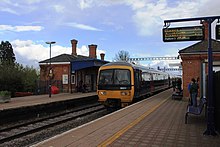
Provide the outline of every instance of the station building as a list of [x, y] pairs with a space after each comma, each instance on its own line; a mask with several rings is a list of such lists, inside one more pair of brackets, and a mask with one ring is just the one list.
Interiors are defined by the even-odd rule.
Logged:
[[99, 67], [108, 62], [104, 60], [105, 55], [104, 53], [100, 53], [101, 59], [97, 59], [96, 53], [97, 47], [98, 46], [94, 44], [88, 45], [89, 49], [89, 56], [87, 56], [77, 55], [77, 45], [78, 41], [74, 39], [72, 41], [71, 39], [72, 49], [72, 53], [70, 54], [63, 54], [39, 62], [40, 70], [40, 80], [39, 87], [41, 87], [41, 93], [48, 93], [48, 89], [49, 81], [51, 77], [52, 85], [57, 86], [63, 92], [67, 92], [71, 93], [73, 92], [77, 92], [77, 86], [79, 86], [79, 84], [85, 84], [88, 91], [95, 91], [96, 89], [96, 84], [98, 71]]
[[[205, 36], [204, 40], [185, 48], [179, 51], [179, 54], [182, 60], [182, 68], [183, 74], [182, 72], [183, 90], [183, 96], [185, 97], [189, 97], [188, 86], [188, 85], [193, 77], [194, 79], [198, 80], [199, 86], [199, 95], [197, 96], [203, 96], [203, 84], [207, 84], [208, 66], [208, 24], [204, 22], [205, 32]], [[214, 70], [220, 67], [220, 41], [214, 40], [212, 38], [212, 42], [213, 62], [213, 66]], [[204, 79], [205, 76], [205, 81]]]

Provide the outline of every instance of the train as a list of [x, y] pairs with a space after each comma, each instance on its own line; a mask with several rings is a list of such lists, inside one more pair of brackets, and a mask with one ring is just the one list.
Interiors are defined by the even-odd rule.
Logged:
[[126, 62], [112, 62], [103, 65], [99, 68], [97, 80], [97, 89], [98, 101], [103, 104], [108, 108], [113, 107], [117, 108], [118, 107], [124, 107], [129, 105], [137, 100], [142, 98], [146, 96], [162, 90], [167, 89], [171, 86], [170, 74], [165, 72], [153, 69], [148, 68], [144, 66], [134, 64]]

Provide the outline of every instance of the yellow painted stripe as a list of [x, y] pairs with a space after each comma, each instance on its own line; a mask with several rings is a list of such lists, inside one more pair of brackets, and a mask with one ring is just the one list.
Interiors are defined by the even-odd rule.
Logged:
[[119, 131], [111, 137], [106, 140], [102, 143], [97, 146], [99, 147], [104, 147], [111, 144], [113, 142], [127, 131], [135, 125], [137, 124], [147, 116], [157, 109], [157, 108], [170, 98], [170, 96], [168, 97], [155, 106], [149, 110], [147, 111], [135, 120], [125, 127]]

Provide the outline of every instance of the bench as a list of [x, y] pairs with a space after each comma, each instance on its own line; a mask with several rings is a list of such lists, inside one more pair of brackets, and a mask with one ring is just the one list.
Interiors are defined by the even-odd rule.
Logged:
[[206, 98], [201, 98], [199, 102], [199, 105], [196, 107], [189, 105], [187, 107], [187, 111], [185, 115], [185, 124], [187, 124], [187, 120], [188, 114], [200, 115], [202, 111], [204, 106], [207, 102]]
[[181, 100], [183, 96], [183, 92], [182, 91], [180, 92], [174, 92], [172, 95], [172, 99], [176, 99]]

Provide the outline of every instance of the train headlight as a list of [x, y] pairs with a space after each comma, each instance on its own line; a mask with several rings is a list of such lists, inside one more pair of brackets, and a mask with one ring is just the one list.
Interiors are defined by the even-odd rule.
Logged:
[[106, 92], [104, 91], [99, 93], [102, 95], [106, 95]]
[[130, 95], [130, 92], [121, 92], [122, 97], [123, 96]]

